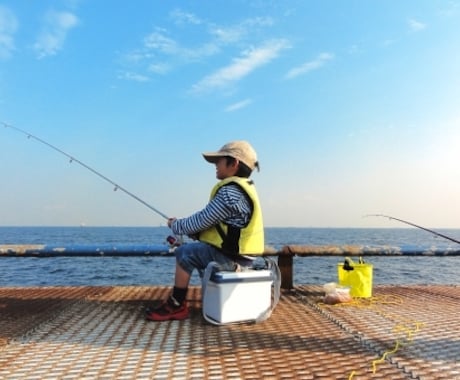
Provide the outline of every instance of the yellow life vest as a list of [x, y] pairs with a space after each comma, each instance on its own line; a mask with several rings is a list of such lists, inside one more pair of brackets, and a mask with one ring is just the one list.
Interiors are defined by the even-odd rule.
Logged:
[[235, 183], [241, 187], [247, 195], [251, 202], [253, 207], [253, 211], [250, 219], [248, 225], [242, 228], [236, 228], [221, 222], [217, 225], [199, 233], [199, 240], [212, 245], [220, 249], [225, 253], [234, 256], [239, 254], [244, 255], [262, 255], [264, 251], [264, 231], [262, 214], [259, 199], [253, 182], [247, 178], [232, 176], [217, 183], [211, 191], [210, 199], [213, 199], [217, 192], [221, 187], [231, 183]]

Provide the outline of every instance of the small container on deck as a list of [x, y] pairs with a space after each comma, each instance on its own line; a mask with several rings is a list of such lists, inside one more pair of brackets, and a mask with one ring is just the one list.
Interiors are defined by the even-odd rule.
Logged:
[[352, 297], [356, 297], [367, 298], [372, 297], [373, 279], [373, 264], [365, 263], [360, 258], [360, 263], [355, 263], [349, 258], [345, 258], [345, 263], [338, 263], [338, 281], [341, 286], [347, 286], [351, 288], [350, 293]]

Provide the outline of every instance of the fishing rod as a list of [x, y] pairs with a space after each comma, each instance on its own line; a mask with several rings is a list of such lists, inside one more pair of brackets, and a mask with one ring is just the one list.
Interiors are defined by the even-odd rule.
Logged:
[[418, 225], [405, 220], [390, 216], [382, 214], [370, 214], [368, 215], [364, 215], [367, 217], [371, 216], [380, 217], [385, 217], [391, 220], [395, 220], [412, 226], [426, 231], [438, 236], [446, 239], [456, 243], [460, 244], [460, 241], [440, 233], [424, 227]]
[[26, 131], [14, 126], [2, 122], [5, 128], [10, 128], [27, 136], [28, 139], [32, 138], [58, 152], [62, 154], [70, 159], [70, 163], [75, 162], [79, 164], [101, 178], [108, 182], [114, 186], [114, 191], [117, 191], [119, 189], [156, 213], [166, 219], [170, 218], [165, 214], [143, 200], [134, 194], [130, 192], [110, 179], [86, 164], [62, 150], [55, 146], [38, 137], [31, 134]]

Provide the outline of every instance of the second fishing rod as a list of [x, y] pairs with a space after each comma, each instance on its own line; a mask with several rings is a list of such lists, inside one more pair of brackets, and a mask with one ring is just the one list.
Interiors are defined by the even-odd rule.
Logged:
[[170, 219], [167, 215], [126, 189], [88, 165], [66, 152], [52, 144], [20, 128], [2, 122], [5, 128], [9, 128], [24, 135], [29, 139], [33, 139], [67, 157], [70, 163], [75, 162], [112, 185], [114, 186], [114, 191], [120, 190], [150, 209], [165, 219]]
[[387, 218], [391, 220], [395, 220], [403, 223], [423, 230], [448, 240], [455, 243], [460, 244], [460, 241], [451, 237], [441, 233], [433, 230], [416, 224], [409, 221], [394, 217], [389, 215], [381, 214], [369, 214], [364, 216], [369, 217], [383, 217]]

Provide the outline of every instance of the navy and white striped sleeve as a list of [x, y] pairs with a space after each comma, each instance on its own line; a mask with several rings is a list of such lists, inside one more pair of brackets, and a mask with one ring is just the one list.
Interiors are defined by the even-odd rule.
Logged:
[[218, 191], [215, 197], [209, 202], [205, 208], [193, 214], [189, 217], [176, 220], [171, 226], [172, 231], [176, 234], [182, 234], [191, 235], [207, 229], [221, 222], [225, 222], [240, 227], [244, 226], [250, 218], [252, 210], [251, 205], [246, 196], [245, 192], [237, 185], [232, 184], [221, 187]]

